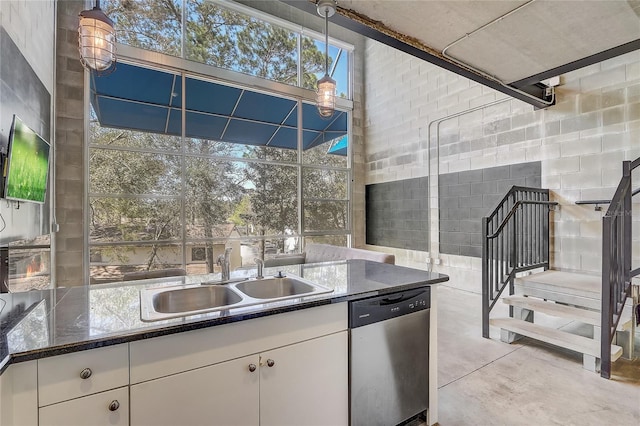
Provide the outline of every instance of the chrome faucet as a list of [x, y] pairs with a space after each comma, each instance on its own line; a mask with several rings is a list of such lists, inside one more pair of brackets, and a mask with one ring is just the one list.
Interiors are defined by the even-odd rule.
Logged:
[[221, 281], [228, 281], [230, 278], [230, 254], [233, 248], [226, 248], [224, 254], [219, 255], [216, 263], [221, 266], [222, 274]]
[[264, 278], [263, 274], [264, 260], [263, 260], [259, 258], [255, 258], [254, 261], [256, 264], [257, 268], [257, 272], [256, 279], [262, 279]]

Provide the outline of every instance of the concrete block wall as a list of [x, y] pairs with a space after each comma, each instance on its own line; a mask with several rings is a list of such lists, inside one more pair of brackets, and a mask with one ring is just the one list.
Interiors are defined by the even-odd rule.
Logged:
[[[480, 260], [474, 257], [441, 253], [439, 237], [439, 181], [442, 175], [538, 161], [541, 165], [541, 187], [551, 189], [551, 197], [561, 204], [560, 210], [552, 214], [552, 266], [558, 269], [596, 273], [600, 270], [601, 212], [595, 212], [592, 206], [576, 206], [577, 199], [611, 198], [621, 175], [621, 161], [640, 157], [640, 52], [633, 52], [561, 76], [556, 106], [536, 111], [529, 105], [374, 41], [367, 41], [365, 56], [365, 140], [366, 184], [372, 184], [428, 176], [430, 183], [430, 247], [428, 251], [406, 250], [377, 246], [366, 247], [394, 253], [399, 264], [425, 269], [429, 266], [451, 276], [451, 284], [472, 291], [480, 291]], [[640, 225], [635, 225], [634, 246], [639, 247]], [[440, 265], [427, 264], [427, 259], [440, 259]], [[640, 259], [634, 258], [635, 265], [640, 267]], [[633, 224], [640, 223], [636, 213]]]
[[423, 177], [370, 185], [366, 185], [366, 243], [370, 245], [379, 245], [404, 249], [423, 250], [428, 250], [429, 240], [428, 201], [428, 177]]
[[522, 186], [540, 188], [541, 178], [541, 162], [530, 162], [489, 168], [441, 174], [439, 178], [439, 250], [441, 254], [481, 257], [482, 253], [482, 229], [481, 222], [482, 218], [488, 216], [503, 198], [512, 186]]
[[56, 204], [55, 213], [59, 231], [56, 235], [55, 253], [56, 257], [56, 286], [76, 286], [85, 284], [85, 264], [88, 250], [85, 245], [84, 228], [84, 200], [85, 168], [84, 159], [85, 145], [84, 70], [79, 61], [78, 44], [77, 37], [78, 15], [85, 7], [85, 2], [81, 0], [70, 0], [57, 3], [56, 80], [56, 121], [55, 130], [57, 151], [56, 156]]

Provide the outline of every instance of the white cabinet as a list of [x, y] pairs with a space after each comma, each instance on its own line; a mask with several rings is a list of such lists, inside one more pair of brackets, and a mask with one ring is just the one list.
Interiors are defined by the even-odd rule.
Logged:
[[253, 355], [137, 384], [131, 386], [131, 426], [191, 426], [202, 425], [237, 426], [260, 425], [297, 426], [308, 425], [331, 426], [348, 425], [347, 331], [337, 333]]
[[129, 416], [128, 387], [117, 389], [71, 400], [43, 407], [39, 409], [39, 426], [45, 426], [125, 426], [129, 424]]
[[348, 342], [347, 331], [333, 334], [265, 352], [261, 356], [260, 383], [260, 426], [292, 426], [310, 425], [328, 426], [348, 425], [348, 369], [347, 352]]
[[246, 425], [322, 425], [339, 426], [348, 424], [347, 317], [347, 303], [338, 303], [274, 315], [193, 331], [52, 357], [13, 365], [2, 375], [0, 385], [0, 426], [105, 425], [160, 426], [219, 425], [223, 426]]
[[347, 329], [347, 320], [348, 316], [346, 303], [338, 303], [284, 313], [202, 329], [136, 341], [130, 343], [130, 374], [131, 384], [138, 383], [258, 353], [274, 348], [285, 346]]
[[38, 420], [37, 365], [37, 360], [10, 365], [0, 376], [2, 382], [0, 392], [0, 401], [1, 406], [0, 415], [0, 426], [37, 426]]
[[348, 424], [348, 369], [347, 310], [345, 302], [286, 313], [184, 333], [130, 343], [131, 367], [131, 426], [164, 425], [297, 425], [339, 426]]
[[253, 355], [138, 384], [131, 386], [131, 424], [138, 426], [176, 426], [223, 425], [227, 426], [258, 425], [259, 407], [259, 356]]
[[46, 358], [38, 360], [38, 398], [40, 407], [67, 400], [129, 385], [129, 357], [127, 344], [122, 344]]
[[46, 358], [38, 360], [38, 384], [39, 426], [64, 426], [83, 425], [90, 426], [129, 425], [129, 383], [128, 344], [123, 344]]

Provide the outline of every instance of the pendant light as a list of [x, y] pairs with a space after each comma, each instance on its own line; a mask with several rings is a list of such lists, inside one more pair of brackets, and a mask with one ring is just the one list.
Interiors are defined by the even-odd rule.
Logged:
[[100, 8], [100, 0], [96, 0], [96, 4], [94, 8], [90, 10], [85, 10], [80, 13], [79, 25], [78, 29], [79, 37], [79, 41], [80, 61], [84, 67], [101, 73], [111, 68], [116, 61], [115, 46], [116, 36], [113, 22]]
[[328, 51], [329, 47], [328, 36], [328, 18], [334, 15], [336, 8], [336, 4], [334, 0], [319, 0], [317, 4], [317, 13], [325, 18], [325, 75], [317, 83], [317, 107], [320, 116], [326, 118], [331, 117], [335, 111], [336, 85], [336, 81], [329, 76], [329, 69], [328, 64], [329, 56]]

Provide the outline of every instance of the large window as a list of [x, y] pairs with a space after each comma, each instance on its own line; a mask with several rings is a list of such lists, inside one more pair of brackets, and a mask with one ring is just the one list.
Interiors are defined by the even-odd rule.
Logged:
[[[107, 0], [101, 5], [116, 22], [119, 43], [158, 52], [164, 65], [150, 66], [153, 56], [120, 58], [112, 74], [91, 77], [91, 114], [88, 177], [89, 181], [88, 210], [91, 282], [109, 282], [126, 278], [127, 273], [156, 269], [183, 268], [189, 274], [217, 272], [216, 258], [231, 247], [231, 268], [253, 267], [255, 258], [268, 258], [277, 254], [301, 252], [308, 241], [347, 245], [350, 235], [350, 196], [351, 168], [348, 153], [350, 112], [338, 110], [330, 119], [322, 119], [315, 109], [313, 96], [290, 86], [313, 89], [324, 73], [324, 51], [323, 36], [232, 2], [213, 0]], [[338, 82], [338, 94], [344, 98], [351, 96], [349, 69], [352, 46], [330, 39], [329, 54], [330, 72]], [[225, 69], [225, 83], [216, 78], [217, 68], [200, 66], [192, 61]], [[255, 77], [265, 79], [265, 83], [255, 85]]]
[[[275, 81], [315, 90], [317, 81], [325, 74], [324, 37], [320, 34], [229, 1], [211, 0], [108, 0], [103, 2], [103, 9], [116, 23], [118, 42], [125, 44]], [[338, 82], [337, 95], [350, 100], [349, 65], [352, 46], [330, 39], [329, 54], [330, 75]]]
[[89, 155], [89, 219], [90, 273], [92, 282], [120, 281], [127, 273], [153, 269], [184, 268], [189, 275], [219, 271], [215, 259], [228, 248], [232, 248], [231, 268], [253, 267], [255, 259], [303, 250], [304, 241], [324, 241], [345, 245], [350, 234], [349, 212], [351, 171], [346, 150], [339, 147], [348, 137], [348, 112], [338, 111], [328, 120], [319, 116], [314, 105], [304, 100], [226, 85], [212, 79], [124, 62], [108, 77], [92, 77], [92, 108]]

